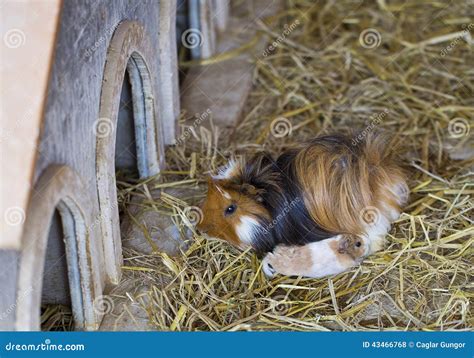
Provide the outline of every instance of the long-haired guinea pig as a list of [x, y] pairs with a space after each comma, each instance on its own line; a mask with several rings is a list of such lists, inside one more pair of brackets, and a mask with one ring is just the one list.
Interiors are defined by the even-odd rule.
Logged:
[[197, 228], [208, 236], [223, 239], [240, 248], [252, 247], [261, 258], [272, 251], [279, 245], [290, 246], [295, 245], [300, 246], [343, 235], [354, 235], [363, 239], [369, 254], [382, 248], [384, 235], [389, 231], [391, 221], [398, 218], [401, 208], [408, 200], [408, 190], [403, 172], [395, 160], [390, 147], [382, 135], [367, 135], [365, 141], [357, 143], [342, 135], [331, 135], [319, 137], [288, 150], [275, 159], [265, 152], [259, 153], [249, 160], [232, 160], [216, 175], [209, 178], [207, 197], [202, 206], [203, 216]]

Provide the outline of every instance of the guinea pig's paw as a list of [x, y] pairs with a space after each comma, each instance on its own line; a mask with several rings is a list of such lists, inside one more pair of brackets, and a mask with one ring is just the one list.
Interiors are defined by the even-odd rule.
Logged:
[[273, 267], [270, 262], [273, 255], [272, 253], [268, 253], [264, 258], [262, 262], [262, 267], [263, 271], [268, 278], [271, 278], [275, 276], [276, 272], [276, 271]]

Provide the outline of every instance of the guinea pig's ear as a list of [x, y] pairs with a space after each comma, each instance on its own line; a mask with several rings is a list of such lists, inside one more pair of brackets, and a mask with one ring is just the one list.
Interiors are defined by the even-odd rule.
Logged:
[[206, 180], [207, 182], [207, 190], [208, 194], [212, 193], [216, 191], [217, 191], [217, 186], [215, 182], [215, 179], [212, 178], [212, 176], [208, 176]]
[[265, 192], [265, 190], [260, 188], [260, 189], [255, 187], [254, 185], [247, 183], [243, 183], [241, 186], [241, 192], [247, 195], [252, 196], [256, 199], [257, 202], [263, 202], [263, 195]]

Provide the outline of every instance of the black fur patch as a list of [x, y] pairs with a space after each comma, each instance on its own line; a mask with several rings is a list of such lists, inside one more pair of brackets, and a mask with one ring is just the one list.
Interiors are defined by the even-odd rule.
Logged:
[[331, 237], [335, 234], [326, 231], [313, 221], [305, 206], [300, 185], [295, 173], [294, 159], [298, 151], [294, 150], [283, 153], [275, 162], [268, 153], [263, 152], [258, 154], [246, 163], [241, 174], [234, 183], [242, 188], [255, 188], [241, 190], [255, 190], [254, 195], [250, 193], [242, 193], [252, 196], [257, 195], [258, 200], [271, 214], [271, 221], [261, 217], [257, 219], [263, 228], [257, 235], [252, 245], [255, 250], [260, 257], [271, 251], [279, 244], [292, 245], [303, 245]]

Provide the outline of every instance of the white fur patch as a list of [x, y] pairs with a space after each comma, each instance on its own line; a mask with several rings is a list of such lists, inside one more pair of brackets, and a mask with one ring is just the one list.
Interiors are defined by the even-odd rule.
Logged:
[[369, 254], [374, 253], [383, 249], [385, 237], [389, 231], [391, 226], [391, 222], [399, 218], [400, 212], [397, 210], [382, 203], [377, 210], [378, 215], [377, 219], [374, 223], [365, 225], [365, 233], [364, 238], [367, 243], [368, 241], [369, 250]]
[[345, 271], [353, 265], [345, 265], [340, 262], [337, 258], [337, 256], [333, 249], [329, 246], [331, 242], [335, 242], [339, 243], [341, 236], [340, 235], [324, 240], [316, 242], [310, 244], [309, 247], [311, 251], [311, 256], [313, 260], [313, 264], [308, 276], [318, 278], [331, 275], [335, 275]]
[[218, 170], [218, 174], [213, 176], [212, 177], [212, 178], [217, 180], [228, 179], [232, 177], [235, 173], [237, 169], [237, 162], [235, 159], [231, 159], [226, 165]]
[[[400, 217], [400, 212], [396, 209], [382, 202], [377, 208], [378, 216], [376, 222], [371, 225], [366, 225], [365, 230], [365, 238], [369, 243], [369, 254], [374, 253], [383, 249], [385, 237], [389, 231], [391, 226], [391, 223]], [[405, 205], [408, 200], [409, 194], [409, 189], [406, 183], [403, 181], [392, 186], [385, 188], [391, 193], [398, 204], [402, 206]]]
[[241, 242], [245, 243], [250, 245], [257, 234], [261, 230], [261, 226], [256, 219], [249, 216], [244, 216], [240, 218], [240, 224], [238, 224], [236, 228], [236, 232]]
[[[288, 275], [296, 275], [317, 278], [338, 274], [359, 263], [349, 257], [342, 261], [338, 258], [338, 254], [334, 250], [334, 246], [338, 247], [342, 236], [338, 235], [327, 239], [311, 243], [304, 246], [295, 251], [294, 246], [277, 246], [273, 253], [268, 253], [264, 258], [262, 263], [264, 272], [267, 276], [272, 277], [277, 273]], [[309, 264], [303, 264], [308, 253], [311, 259]]]

